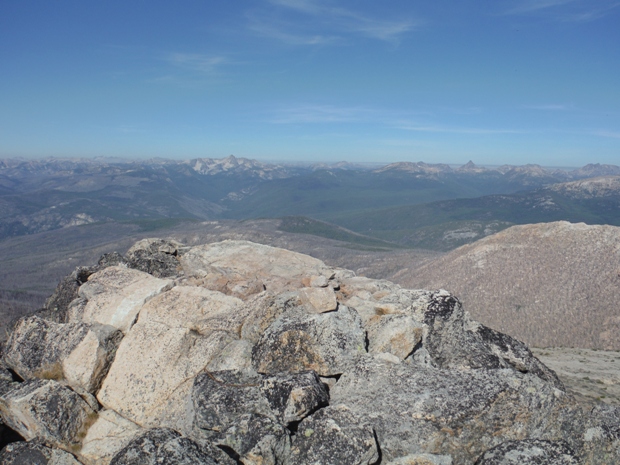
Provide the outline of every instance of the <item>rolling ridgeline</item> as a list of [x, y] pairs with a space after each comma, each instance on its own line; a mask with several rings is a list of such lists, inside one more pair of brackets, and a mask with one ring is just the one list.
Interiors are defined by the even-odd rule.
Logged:
[[[245, 239], [311, 254], [333, 266], [347, 267], [365, 276], [388, 279], [408, 287], [444, 287], [462, 297], [468, 310], [480, 321], [532, 344], [620, 349], [593, 328], [620, 320], [613, 305], [616, 285], [591, 281], [604, 278], [596, 269], [620, 269], [614, 247], [620, 247], [614, 227], [594, 257], [588, 245], [593, 235], [578, 228], [568, 245], [553, 231], [545, 244], [545, 253], [536, 252], [542, 240], [535, 234], [519, 237], [524, 243], [515, 246], [517, 235], [491, 236], [514, 225], [558, 221], [582, 222], [592, 225], [620, 225], [620, 168], [612, 165], [589, 165], [573, 171], [544, 169], [536, 165], [483, 168], [470, 163], [459, 168], [421, 163], [397, 163], [378, 168], [351, 164], [301, 166], [263, 163], [231, 156], [223, 159], [125, 161], [57, 159], [35, 160], [0, 160], [0, 251], [4, 257], [0, 277], [0, 325], [41, 306], [60, 278], [80, 264], [96, 262], [98, 255], [116, 250], [123, 252], [137, 239], [155, 236], [174, 238], [189, 245], [226, 239]], [[522, 261], [504, 257], [505, 264], [474, 269], [478, 282], [472, 281], [471, 264], [456, 267], [453, 252], [440, 259], [441, 254], [489, 236], [512, 241], [511, 250], [535, 250]], [[551, 291], [568, 278], [554, 274], [556, 270], [584, 278], [574, 291], [561, 284], [560, 300]], [[473, 289], [491, 281], [494, 285], [470, 302]], [[519, 288], [520, 278], [537, 276], [538, 269], [545, 270], [541, 278]], [[474, 246], [457, 253], [478, 254]], [[516, 289], [523, 289], [518, 299], [513, 299]], [[546, 266], [556, 256], [556, 266]], [[544, 330], [554, 324], [554, 331]]]

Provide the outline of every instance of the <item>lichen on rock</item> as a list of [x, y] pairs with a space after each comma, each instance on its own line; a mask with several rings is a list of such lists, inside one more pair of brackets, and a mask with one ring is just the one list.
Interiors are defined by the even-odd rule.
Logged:
[[81, 267], [63, 281], [42, 312], [14, 324], [0, 363], [0, 411], [10, 442], [0, 454], [4, 464], [37, 462], [59, 465], [189, 464], [222, 465], [452, 465], [530, 463], [607, 465], [620, 462], [620, 417], [617, 407], [597, 407], [585, 413], [551, 370], [539, 361], [522, 342], [474, 321], [455, 296], [444, 290], [404, 289], [394, 283], [357, 276], [351, 271], [331, 268], [315, 258], [242, 240], [188, 247], [174, 241], [150, 239], [138, 243], [125, 255], [107, 254], [94, 267]]

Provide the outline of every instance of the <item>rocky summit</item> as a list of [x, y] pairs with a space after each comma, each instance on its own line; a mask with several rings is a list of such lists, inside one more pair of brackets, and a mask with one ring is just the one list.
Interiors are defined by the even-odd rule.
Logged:
[[191, 247], [170, 241], [149, 238], [134, 245], [126, 255], [105, 254], [96, 266], [79, 268], [64, 280], [42, 310], [13, 323], [0, 365], [1, 464], [188, 464], [302, 465], [620, 464], [620, 410], [606, 404], [584, 411], [549, 368], [542, 364], [523, 343], [474, 321], [455, 296], [444, 290], [409, 290], [387, 281], [359, 277], [349, 270], [332, 268], [310, 256], [244, 241], [227, 241]]

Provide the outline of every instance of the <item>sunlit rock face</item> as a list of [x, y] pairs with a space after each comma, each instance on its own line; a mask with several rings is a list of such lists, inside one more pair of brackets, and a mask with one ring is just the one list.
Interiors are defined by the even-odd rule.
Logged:
[[315, 258], [245, 241], [228, 241], [189, 248], [174, 242], [152, 239], [137, 243], [125, 256], [108, 256], [87, 273], [75, 272], [69, 294], [64, 280], [47, 310], [16, 322], [5, 348], [0, 373], [0, 405], [3, 433], [12, 439], [0, 454], [3, 463], [23, 463], [30, 456], [49, 464], [262, 464], [285, 465], [458, 464], [555, 463], [606, 464], [620, 462], [620, 418], [612, 406], [584, 413], [556, 376], [519, 341], [473, 321], [456, 297], [445, 290], [409, 290], [390, 282], [357, 277], [353, 272], [329, 267]]

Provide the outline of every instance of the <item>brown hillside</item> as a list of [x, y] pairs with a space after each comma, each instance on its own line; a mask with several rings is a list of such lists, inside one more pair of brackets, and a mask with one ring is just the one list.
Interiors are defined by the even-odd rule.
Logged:
[[402, 285], [423, 288], [445, 288], [460, 297], [466, 309], [479, 321], [536, 347], [550, 347], [554, 346], [620, 350], [620, 243], [620, 227], [573, 224], [563, 221], [559, 222], [515, 226], [494, 235], [461, 247], [436, 260], [417, 269], [410, 269], [393, 278]]

